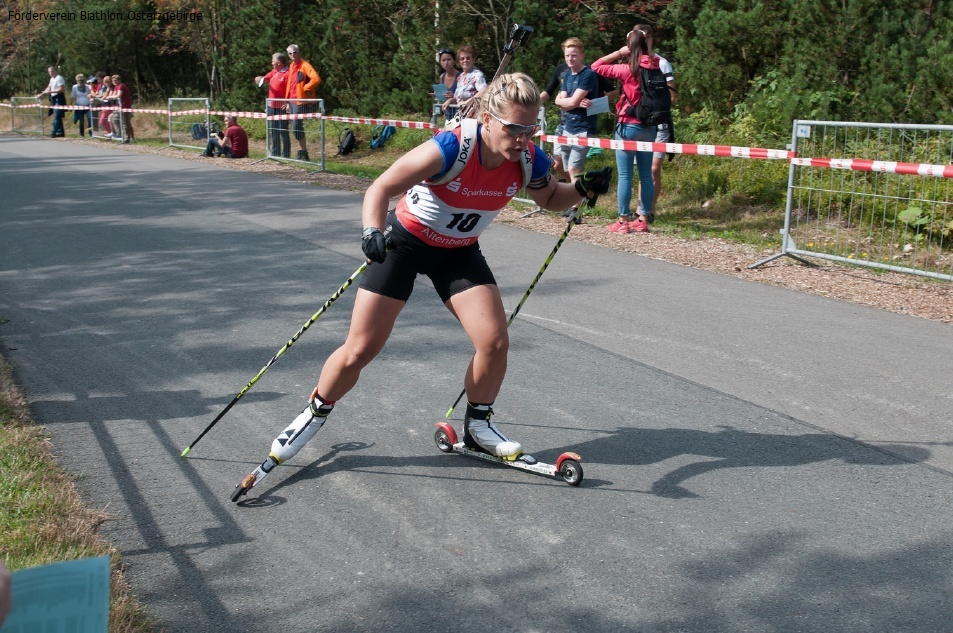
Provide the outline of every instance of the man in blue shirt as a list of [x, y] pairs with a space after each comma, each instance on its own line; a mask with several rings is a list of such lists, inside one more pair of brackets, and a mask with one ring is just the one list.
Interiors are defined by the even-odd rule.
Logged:
[[[563, 114], [563, 136], [569, 137], [584, 138], [597, 133], [597, 115], [588, 115], [587, 110], [598, 95], [599, 87], [599, 78], [584, 62], [584, 44], [579, 38], [573, 37], [563, 42], [564, 59], [570, 70], [562, 78], [559, 93], [554, 101]], [[583, 173], [588, 149], [586, 145], [574, 145], [562, 144], [555, 151], [561, 156], [563, 165], [573, 182]]]

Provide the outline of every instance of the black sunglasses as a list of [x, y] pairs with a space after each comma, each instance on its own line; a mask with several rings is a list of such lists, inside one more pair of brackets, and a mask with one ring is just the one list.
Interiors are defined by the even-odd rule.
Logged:
[[438, 51], [438, 56], [441, 56], [445, 54], [449, 54], [453, 57], [455, 58], [455, 52], [451, 49], [447, 48], [443, 48]]

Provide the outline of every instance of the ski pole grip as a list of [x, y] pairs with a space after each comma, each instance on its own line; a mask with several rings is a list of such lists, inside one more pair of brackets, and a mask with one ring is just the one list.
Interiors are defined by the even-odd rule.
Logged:
[[527, 44], [534, 34], [536, 32], [532, 26], [516, 24], [514, 22], [510, 32], [510, 41], [504, 48], [504, 53], [510, 53], [518, 47]]

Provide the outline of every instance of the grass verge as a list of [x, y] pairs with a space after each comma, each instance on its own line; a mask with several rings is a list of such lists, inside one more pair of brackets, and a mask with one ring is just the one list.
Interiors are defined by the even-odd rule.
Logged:
[[49, 435], [32, 420], [26, 401], [13, 379], [13, 368], [0, 356], [0, 553], [11, 571], [55, 562], [107, 555], [111, 556], [111, 579], [109, 631], [113, 633], [152, 633], [160, 630], [155, 620], [135, 598], [124, 578], [118, 551], [98, 536], [98, 528], [109, 516], [105, 513], [85, 508], [71, 477], [57, 463], [53, 455]]

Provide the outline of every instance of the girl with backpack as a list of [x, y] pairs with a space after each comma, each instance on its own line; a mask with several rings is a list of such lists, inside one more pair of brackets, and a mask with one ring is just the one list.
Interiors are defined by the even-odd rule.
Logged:
[[[654, 142], [657, 135], [657, 125], [651, 125], [636, 116], [636, 109], [640, 102], [642, 93], [641, 77], [643, 68], [659, 70], [659, 59], [651, 50], [651, 39], [644, 30], [635, 30], [628, 33], [626, 45], [594, 62], [591, 67], [598, 75], [621, 81], [620, 98], [616, 105], [617, 123], [614, 138], [620, 140]], [[618, 233], [649, 232], [648, 226], [652, 221], [651, 211], [654, 194], [654, 185], [652, 177], [653, 152], [638, 152], [627, 150], [616, 150], [616, 159], [618, 171], [618, 222], [606, 226], [609, 231]], [[633, 221], [631, 211], [633, 158], [636, 165], [641, 186], [641, 209], [647, 210]], [[627, 62], [620, 62], [627, 57]]]

